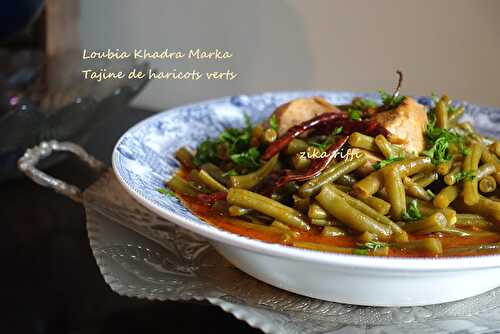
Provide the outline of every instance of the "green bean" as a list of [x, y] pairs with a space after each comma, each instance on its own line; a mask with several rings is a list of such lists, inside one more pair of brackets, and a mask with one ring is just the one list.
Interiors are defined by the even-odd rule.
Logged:
[[442, 100], [444, 99], [440, 99], [436, 105], [435, 110], [436, 121], [436, 125], [438, 128], [447, 129], [448, 127], [448, 105]]
[[262, 142], [266, 144], [269, 144], [273, 142], [277, 139], [278, 135], [276, 131], [270, 128], [267, 128], [262, 135]]
[[323, 185], [333, 182], [338, 179], [342, 175], [347, 174], [355, 170], [366, 163], [367, 159], [365, 155], [363, 155], [356, 159], [348, 161], [349, 160], [344, 160], [332, 166], [327, 168], [321, 175], [308, 181], [301, 186], [298, 192], [300, 196], [305, 197], [313, 196], [318, 193]]
[[313, 250], [329, 252], [348, 254], [353, 254], [353, 253], [355, 249], [354, 248], [346, 247], [341, 247], [330, 245], [312, 242], [296, 241], [297, 242], [293, 242], [293, 246], [306, 249]]
[[286, 206], [265, 196], [244, 189], [230, 188], [227, 195], [227, 201], [229, 204], [244, 207], [255, 210], [291, 226], [304, 230], [309, 230], [310, 226], [305, 221], [301, 213], [292, 208]]
[[242, 216], [251, 212], [251, 210], [246, 208], [244, 208], [237, 206], [233, 205], [228, 208], [228, 212], [230, 216]]
[[381, 214], [371, 207], [359, 200], [340, 190], [333, 185], [330, 189], [335, 192], [339, 196], [345, 199], [348, 204], [352, 207], [360, 211], [371, 218], [380, 223], [384, 225], [390, 226], [394, 234], [394, 239], [400, 241], [408, 241], [408, 235], [395, 223], [387, 217], [385, 215]]
[[[370, 196], [366, 198], [360, 198], [358, 199], [372, 208], [380, 214], [385, 215], [390, 211], [391, 204], [386, 201], [377, 197], [373, 196]], [[338, 189], [342, 190], [339, 186]]]
[[352, 188], [348, 186], [344, 186], [336, 183], [333, 184], [337, 187], [335, 188], [342, 190], [344, 192], [348, 193], [352, 191]]
[[380, 152], [382, 152], [382, 155], [386, 158], [398, 157], [402, 157], [406, 158], [414, 155], [409, 153], [406, 150], [399, 146], [390, 143], [384, 136], [380, 135], [378, 135], [375, 139], [375, 143]]
[[338, 226], [339, 224], [339, 223], [331, 218], [319, 219], [313, 219], [315, 218], [311, 219], [310, 220], [311, 225], [320, 226]]
[[457, 208], [461, 211], [478, 214], [493, 219], [497, 226], [500, 226], [500, 202], [492, 200], [481, 195], [479, 195], [479, 199], [477, 203], [473, 205], [467, 205], [464, 201], [463, 196], [460, 196], [454, 204]]
[[419, 180], [424, 178], [424, 177], [429, 174], [426, 173], [418, 173], [414, 175], [410, 178], [415, 182], [418, 182]]
[[366, 198], [376, 193], [381, 187], [384, 181], [384, 179], [381, 170], [373, 172], [361, 180], [357, 182], [352, 186], [353, 190], [357, 197], [362, 198]]
[[358, 181], [354, 176], [347, 174], [345, 174], [341, 176], [334, 182], [336, 183], [343, 186], [347, 186], [351, 187]]
[[444, 176], [444, 182], [448, 185], [450, 186], [455, 184], [456, 183], [462, 169], [462, 163], [455, 163], [452, 168], [447, 175]]
[[292, 164], [295, 170], [304, 170], [308, 168], [311, 164], [311, 160], [307, 158], [305, 154], [297, 153], [291, 158]]
[[[466, 156], [464, 161], [463, 168], [465, 172], [473, 173], [477, 173], [479, 163], [482, 153], [483, 149], [480, 143], [476, 143], [472, 145], [470, 154]], [[472, 205], [476, 204], [479, 200], [478, 185], [478, 180], [476, 176], [472, 178], [466, 178], [463, 183], [464, 202], [468, 205]]]
[[489, 253], [491, 254], [495, 254], [500, 252], [500, 243], [491, 243], [489, 244], [485, 244], [465, 246], [455, 247], [446, 248], [444, 251], [444, 255], [449, 256], [460, 254], [476, 254], [481, 253], [485, 254]]
[[457, 214], [455, 210], [450, 208], [445, 208], [437, 211], [437, 212], [441, 212], [446, 218], [448, 223], [448, 226], [453, 226], [456, 224], [457, 218]]
[[403, 182], [405, 189], [408, 194], [412, 196], [423, 200], [428, 201], [432, 200], [432, 195], [427, 192], [424, 188], [407, 176], [403, 178]]
[[435, 255], [443, 254], [443, 249], [442, 244], [440, 240], [435, 238], [425, 238], [421, 239], [412, 241], [405, 243], [397, 243], [391, 244], [391, 247], [406, 251], [421, 251]]
[[452, 226], [456, 223], [457, 219], [457, 215], [455, 210], [448, 207], [441, 209], [435, 207], [430, 203], [407, 195], [406, 203], [408, 204], [413, 200], [417, 201], [418, 207], [423, 216], [429, 216], [434, 214], [438, 212], [442, 213], [446, 218], [448, 222], [448, 226]]
[[496, 170], [496, 172], [492, 174], [494, 175], [496, 181], [500, 183], [500, 162], [497, 157], [487, 150], [486, 149], [482, 151], [481, 160], [485, 163], [490, 163], [494, 165]]
[[303, 140], [299, 139], [295, 138], [297, 139], [294, 139], [288, 144], [287, 149], [287, 153], [290, 155], [294, 155], [300, 152], [304, 152], [307, 150], [308, 146], [307, 142]]
[[189, 152], [186, 147], [181, 147], [175, 152], [175, 156], [178, 161], [185, 167], [189, 169], [191, 169], [195, 168], [194, 159], [193, 155]]
[[493, 223], [485, 219], [483, 216], [475, 214], [464, 214], [460, 213], [462, 214], [457, 214], [457, 219], [456, 226], [461, 227], [471, 227], [483, 229], [490, 229], [494, 227]]
[[177, 193], [188, 196], [194, 196], [203, 193], [191, 184], [183, 179], [179, 176], [178, 175], [174, 175], [166, 184], [172, 190]]
[[497, 186], [496, 180], [491, 176], [487, 176], [479, 180], [479, 190], [484, 193], [488, 193], [492, 192], [496, 190]]
[[188, 177], [188, 179], [192, 185], [193, 184], [198, 188], [202, 188], [200, 187], [206, 188], [203, 183], [203, 182], [199, 176], [199, 172], [197, 169], [193, 169], [189, 172]]
[[402, 181], [400, 173], [398, 168], [394, 165], [390, 165], [382, 169], [384, 178], [384, 185], [389, 197], [389, 201], [391, 205], [391, 209], [390, 211], [393, 218], [398, 220], [401, 219], [402, 215], [405, 211], [406, 207], [405, 202], [405, 197], [406, 197], [404, 185]]
[[492, 152], [498, 157], [496, 158], [500, 158], [500, 141], [496, 141], [492, 143], [489, 148], [490, 148], [491, 152]]
[[432, 163], [430, 158], [426, 157], [416, 157], [414, 158], [409, 158], [395, 163], [388, 166], [394, 165], [398, 167], [402, 176], [410, 176], [422, 172], [426, 172], [434, 170], [434, 166]]
[[271, 224], [270, 226], [286, 231], [290, 231], [290, 227], [287, 225], [277, 220], [274, 220]]
[[238, 188], [249, 189], [253, 187], [263, 180], [266, 176], [270, 174], [275, 167], [278, 162], [279, 155], [276, 155], [268, 161], [261, 167], [257, 170], [251, 173], [244, 175], [234, 176], [230, 176], [230, 180], [229, 185], [233, 188]]
[[494, 232], [486, 231], [478, 231], [466, 230], [458, 228], [453, 228], [447, 227], [438, 232], [442, 233], [449, 234], [461, 237], [476, 238], [482, 238], [480, 239], [498, 236], [498, 234]]
[[282, 236], [282, 240], [284, 241], [288, 239], [289, 237], [289, 232], [283, 230], [275, 227], [271, 226], [256, 224], [233, 218], [228, 218], [224, 221], [226, 221], [233, 225], [251, 230], [268, 234], [277, 234]]
[[251, 222], [251, 223], [259, 225], [263, 225], [267, 226], [270, 222], [271, 218], [263, 215], [260, 215], [256, 212], [252, 212], [250, 209], [250, 213], [245, 217], [248, 218]]
[[475, 141], [480, 142], [482, 141], [481, 136], [479, 136], [476, 132], [474, 128], [470, 122], [464, 122], [458, 124], [458, 127], [465, 131], [467, 135], [473, 139]]
[[374, 140], [375, 143], [379, 150], [386, 159], [394, 156], [394, 153], [391, 145], [386, 138], [382, 135], [377, 135]]
[[210, 189], [217, 192], [227, 192], [227, 188], [209, 175], [205, 170], [201, 170], [198, 172], [198, 176], [201, 182]]
[[423, 188], [427, 187], [428, 186], [438, 179], [439, 177], [438, 173], [434, 172], [430, 172], [426, 173], [420, 173], [416, 175], [412, 178], [413, 181]]
[[421, 231], [426, 231], [426, 233], [437, 232], [448, 226], [448, 224], [445, 216], [441, 212], [437, 212], [429, 216], [424, 218], [420, 220], [415, 221], [406, 223], [402, 225], [403, 229], [408, 232], [413, 233]]
[[448, 115], [448, 124], [451, 125], [455, 125], [460, 117], [462, 116], [465, 110], [464, 106], [461, 106], [458, 108], [452, 113]]
[[379, 237], [385, 239], [391, 236], [392, 231], [390, 226], [381, 224], [372, 218], [348, 204], [346, 200], [337, 194], [337, 191], [333, 185], [328, 184], [323, 186], [320, 193], [316, 196], [316, 200], [321, 204], [323, 208], [333, 216], [351, 228], [360, 232], [368, 231], [375, 234]]
[[322, 208], [322, 207], [315, 203], [314, 203], [309, 206], [308, 214], [309, 218], [314, 219], [325, 219], [329, 217], [328, 213]]
[[440, 208], [445, 208], [447, 207], [458, 197], [459, 193], [459, 189], [457, 186], [453, 185], [452, 186], [448, 186], [442, 189], [434, 198], [433, 203], [435, 207]]
[[479, 167], [476, 175], [478, 179], [479, 180], [480, 180], [484, 177], [491, 175], [494, 177], [497, 182], [499, 181], [496, 179], [494, 173], [495, 175], [496, 169], [495, 164], [491, 163], [485, 163]]
[[[381, 188], [374, 194], [378, 197], [385, 200], [385, 201], [389, 201], [389, 197], [387, 192], [385, 188]], [[356, 193], [357, 192], [352, 191], [353, 194], [357, 197], [359, 198]]]
[[203, 163], [205, 164], [201, 165], [201, 169], [206, 171], [211, 176], [220, 183], [226, 186], [228, 185], [228, 178], [224, 176], [224, 172], [217, 166], [212, 163]]
[[439, 175], [447, 175], [450, 171], [451, 170], [454, 160], [453, 158], [445, 162], [442, 162], [438, 164], [436, 169]]
[[[461, 152], [461, 147], [455, 143], [449, 143], [448, 148], [448, 153], [452, 155], [452, 156], [459, 155], [463, 158], [463, 156]], [[457, 157], [457, 160], [461, 158]]]
[[373, 137], [362, 134], [358, 132], [355, 132], [350, 135], [348, 143], [353, 147], [365, 149], [369, 151], [376, 152], [378, 152], [378, 149]]
[[358, 237], [358, 241], [361, 243], [366, 243], [370, 242], [377, 241], [377, 236], [372, 233], [366, 231], [359, 235]]
[[308, 210], [310, 203], [310, 198], [303, 198], [294, 194], [292, 197], [294, 204], [294, 208], [302, 212], [306, 212]]
[[322, 230], [321, 235], [327, 237], [334, 237], [343, 236], [347, 235], [347, 232], [345, 230], [338, 227], [330, 226], [324, 226]]
[[500, 171], [497, 171], [492, 174], [495, 179], [497, 182], [497, 183], [500, 182]]
[[275, 220], [271, 223], [270, 227], [273, 227], [280, 230], [284, 233], [285, 237], [283, 241], [287, 243], [291, 241], [293, 239], [300, 237], [300, 232], [296, 231], [292, 231], [289, 227], [289, 226], [279, 221]]

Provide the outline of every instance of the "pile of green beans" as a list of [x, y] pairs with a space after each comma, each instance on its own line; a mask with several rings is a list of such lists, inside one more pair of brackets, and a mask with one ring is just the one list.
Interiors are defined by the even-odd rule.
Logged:
[[[500, 181], [500, 141], [482, 137], [470, 123], [458, 120], [466, 108], [453, 106], [446, 94], [438, 99], [429, 115], [437, 132], [446, 134], [441, 140], [451, 140], [439, 150], [447, 150], [437, 159], [428, 152], [434, 143], [428, 132], [426, 149], [419, 154], [406, 151], [404, 143], [393, 134], [372, 136], [362, 132], [345, 133], [341, 126], [330, 134], [316, 133], [311, 130], [286, 142], [281, 151], [267, 160], [253, 161], [254, 168], [239, 169], [234, 166], [241, 162], [232, 156], [218, 163], [216, 158], [202, 163], [186, 148], [182, 147], [176, 151], [175, 156], [183, 168], [183, 172], [173, 176], [166, 184], [174, 193], [207, 206], [219, 217], [223, 216], [228, 223], [241, 228], [278, 237], [281, 243], [305, 249], [357, 255], [387, 256], [393, 254], [408, 254], [420, 256], [449, 256], [500, 253], [500, 193], [497, 185]], [[316, 165], [314, 156], [322, 153], [341, 135], [350, 135], [343, 151], [352, 148], [365, 153], [349, 158], [335, 158], [319, 172], [304, 181], [290, 182], [279, 188], [275, 186], [277, 179], [290, 173], [305, 173]], [[254, 126], [246, 139], [258, 154], [250, 159], [258, 159], [269, 146], [281, 141], [279, 123], [276, 119]], [[443, 247], [442, 238], [450, 237], [474, 240], [465, 246]], [[372, 165], [372, 159], [380, 159], [379, 163]]]

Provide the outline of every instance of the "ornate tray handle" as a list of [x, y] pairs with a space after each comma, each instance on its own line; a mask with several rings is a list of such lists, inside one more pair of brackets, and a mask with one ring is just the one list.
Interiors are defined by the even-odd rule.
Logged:
[[23, 156], [18, 160], [18, 169], [36, 183], [42, 186], [50, 188], [57, 192], [70, 198], [77, 203], [82, 203], [82, 191], [77, 187], [55, 178], [36, 168], [36, 166], [40, 160], [49, 157], [55, 151], [64, 151], [73, 153], [81, 160], [89, 165], [93, 170], [100, 171], [105, 170], [105, 164], [90, 155], [80, 146], [70, 142], [59, 142], [55, 140], [43, 142], [32, 148], [27, 149]]

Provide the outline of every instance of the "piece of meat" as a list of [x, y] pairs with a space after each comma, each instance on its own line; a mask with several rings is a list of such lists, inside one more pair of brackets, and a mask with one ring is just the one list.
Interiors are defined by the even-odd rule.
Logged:
[[278, 135], [282, 135], [287, 132], [288, 129], [303, 122], [311, 119], [318, 115], [328, 112], [340, 111], [338, 108], [331, 104], [321, 97], [313, 97], [309, 98], [301, 98], [295, 99], [278, 107], [273, 114], [276, 115], [278, 121], [279, 127]]
[[367, 158], [367, 162], [362, 166], [356, 170], [356, 173], [361, 175], [362, 176], [368, 175], [370, 173], [374, 171], [373, 164], [374, 164], [384, 159], [383, 158], [382, 156], [372, 152], [363, 149], [352, 147], [350, 148], [349, 149], [351, 154], [355, 156], [358, 153], [363, 153], [365, 154]]
[[384, 127], [402, 142], [401, 147], [405, 148], [409, 153], [414, 152], [418, 154], [425, 149], [425, 140], [424, 133], [428, 121], [426, 108], [410, 97], [406, 97], [399, 106], [394, 109], [377, 113], [373, 118]]

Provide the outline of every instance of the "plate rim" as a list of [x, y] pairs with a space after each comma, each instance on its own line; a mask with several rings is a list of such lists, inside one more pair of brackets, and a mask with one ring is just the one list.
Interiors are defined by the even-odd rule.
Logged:
[[[205, 106], [223, 102], [230, 103], [235, 96], [227, 96], [178, 106], [164, 110], [146, 118], [134, 125], [121, 135], [113, 149], [111, 162], [113, 170], [120, 184], [130, 195], [142, 205], [156, 214], [178, 225], [202, 236], [211, 241], [219, 242], [249, 251], [269, 256], [279, 257], [285, 259], [333, 266], [326, 268], [333, 270], [338, 267], [376, 271], [391, 271], [392, 275], [402, 274], [410, 272], [417, 272], [431, 274], [435, 274], [447, 271], [465, 271], [483, 269], [491, 269], [500, 267], [500, 255], [490, 255], [459, 257], [427, 258], [395, 258], [373, 257], [345, 254], [330, 253], [304, 249], [278, 244], [273, 244], [239, 235], [213, 226], [202, 220], [203, 224], [196, 223], [173, 212], [168, 212], [142, 195], [129, 185], [120, 173], [117, 167], [117, 161], [119, 153], [118, 148], [124, 139], [138, 129], [160, 118], [168, 118], [168, 114], [182, 109]], [[299, 90], [297, 91], [272, 91], [249, 95], [243, 95], [251, 99], [264, 96], [301, 94], [310, 96], [312, 95], [373, 94], [373, 92], [334, 91], [314, 90]], [[481, 107], [475, 104], [466, 104], [484, 109], [490, 109], [490, 107]]]

